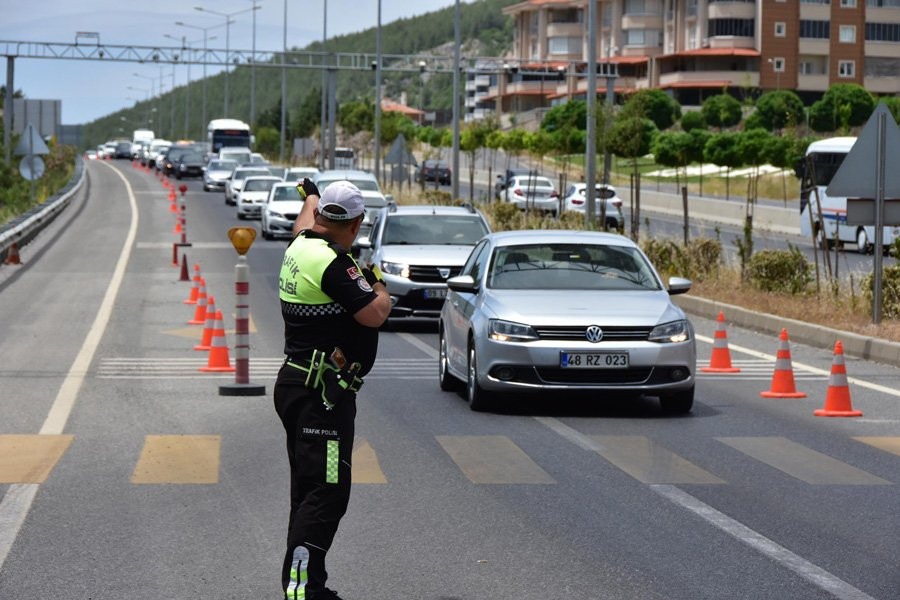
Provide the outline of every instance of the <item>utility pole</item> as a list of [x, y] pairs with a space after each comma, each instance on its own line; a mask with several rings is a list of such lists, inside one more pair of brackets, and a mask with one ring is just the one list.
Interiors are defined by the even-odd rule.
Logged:
[[[284, 162], [284, 153], [286, 138], [286, 72], [285, 65], [287, 49], [287, 0], [284, 0], [283, 31], [283, 51], [281, 59], [281, 100], [280, 123], [280, 137], [279, 160], [283, 165]], [[255, 38], [255, 29], [254, 31], [254, 40]], [[255, 11], [254, 13], [254, 21], [255, 19]], [[253, 96], [251, 94], [251, 102]]]
[[[320, 170], [324, 170], [325, 166], [326, 143], [325, 136], [326, 127], [327, 81], [327, 69], [323, 69], [322, 74], [321, 105], [320, 134], [320, 147], [319, 166]], [[323, 0], [323, 36], [322, 40], [323, 64], [327, 61], [327, 49], [326, 45], [327, 41], [327, 0]]]
[[451, 196], [454, 200], [459, 197], [459, 162], [460, 140], [460, 125], [459, 121], [460, 113], [459, 103], [460, 87], [460, 48], [461, 42], [460, 19], [460, 1], [456, 0], [454, 16], [454, 39], [455, 43], [454, 58], [452, 112], [452, 178]]
[[11, 148], [11, 132], [13, 125], [13, 99], [14, 77], [14, 56], [7, 56], [6, 84], [4, 106], [4, 129], [3, 138], [5, 153], [5, 163], [10, 164]]
[[596, 0], [589, 0], [588, 5], [589, 38], [588, 51], [588, 72], [586, 96], [587, 100], [587, 138], [585, 156], [585, 177], [586, 185], [585, 196], [586, 200], [585, 223], [587, 227], [593, 222], [594, 218], [596, 190], [596, 118], [597, 114], [596, 97], [596, 77], [597, 73], [596, 48], [597, 33], [596, 28]]
[[381, 179], [381, 109], [382, 91], [381, 86], [382, 82], [381, 61], [382, 63], [381, 31], [381, 0], [377, 0], [377, 7], [376, 48], [375, 75], [374, 137], [374, 166], [376, 179]]
[[[250, 111], [250, 119], [249, 121], [252, 128], [255, 124], [256, 113], [255, 108], [255, 91], [256, 87], [255, 72], [256, 30], [256, 18], [257, 0], [250, 0], [253, 4], [252, 15], [252, 51], [251, 70]], [[287, 9], [285, 0], [285, 22]]]

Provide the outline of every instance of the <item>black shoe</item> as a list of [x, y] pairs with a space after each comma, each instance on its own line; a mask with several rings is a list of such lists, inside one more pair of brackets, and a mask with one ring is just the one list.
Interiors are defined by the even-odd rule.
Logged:
[[323, 591], [319, 592], [312, 596], [310, 596], [310, 600], [343, 600], [337, 593], [336, 591], [326, 588]]

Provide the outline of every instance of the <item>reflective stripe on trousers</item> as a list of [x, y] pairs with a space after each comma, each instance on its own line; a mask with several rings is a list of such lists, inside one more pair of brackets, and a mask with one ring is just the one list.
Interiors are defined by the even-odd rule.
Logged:
[[293, 555], [293, 559], [290, 572], [290, 581], [286, 591], [286, 598], [289, 600], [305, 600], [306, 596], [306, 588], [308, 576], [307, 571], [309, 560], [309, 550], [303, 546], [299, 546], [294, 549]]

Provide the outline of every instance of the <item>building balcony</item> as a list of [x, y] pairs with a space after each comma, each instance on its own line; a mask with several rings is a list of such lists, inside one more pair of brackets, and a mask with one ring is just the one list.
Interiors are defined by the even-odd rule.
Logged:
[[743, 2], [716, 2], [708, 5], [708, 19], [714, 19], [729, 18], [752, 19], [756, 17], [756, 8], [755, 4]]
[[680, 71], [661, 74], [659, 80], [659, 86], [663, 88], [672, 87], [678, 88], [691, 87], [702, 87], [706, 88], [719, 87], [739, 87], [744, 86], [759, 87], [759, 73], [755, 71], [737, 71], [725, 70], [723, 71]]
[[712, 48], [755, 48], [755, 37], [729, 36], [716, 36], [709, 38], [709, 46]]
[[798, 53], [801, 55], [812, 55], [825, 56], [829, 55], [829, 40], [825, 39], [817, 39], [799, 38]]
[[663, 18], [661, 14], [642, 14], [638, 15], [624, 15], [621, 20], [621, 29], [646, 29], [661, 30], [663, 27]]
[[798, 85], [797, 89], [801, 91], [826, 91], [829, 86], [829, 77], [827, 74], [807, 75], [802, 75], [798, 75]]
[[584, 35], [587, 30], [585, 25], [575, 22], [577, 23], [552, 23], [547, 25], [546, 32], [546, 37], [580, 37]]
[[895, 94], [900, 88], [900, 77], [864, 77], [864, 87], [870, 92], [886, 94]]
[[876, 23], [900, 23], [900, 11], [896, 8], [880, 8], [866, 6], [866, 21]]
[[[801, 3], [800, 6], [800, 19], [804, 20], [831, 21], [831, 9], [830, 5], [821, 5]], [[867, 12], [871, 11], [873, 9], [867, 9]]]
[[[892, 42], [871, 42], [867, 41], [865, 44], [865, 56], [870, 57], [879, 57], [896, 58], [900, 59], [900, 43]], [[897, 88], [891, 92], [896, 93], [900, 88]]]

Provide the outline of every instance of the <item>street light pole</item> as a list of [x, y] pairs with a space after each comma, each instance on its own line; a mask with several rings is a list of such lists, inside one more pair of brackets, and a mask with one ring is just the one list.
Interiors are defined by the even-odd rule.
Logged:
[[381, 0], [377, 0], [376, 50], [375, 79], [374, 134], [374, 148], [375, 154], [374, 161], [375, 173], [376, 179], [380, 179], [381, 172], [381, 124], [382, 76], [381, 67], [382, 57], [381, 34]]
[[225, 76], [224, 85], [224, 117], [228, 119], [229, 111], [229, 74], [230, 52], [230, 24], [235, 23], [230, 18], [248, 12], [255, 11], [260, 8], [254, 1], [253, 7], [246, 9], [230, 13], [224, 13], [204, 8], [205, 7], [195, 6], [195, 10], [212, 14], [225, 18], [226, 36]]
[[[325, 166], [326, 140], [325, 140], [327, 95], [326, 86], [327, 71], [323, 68], [322, 75], [321, 112], [320, 125], [320, 147], [319, 166], [320, 170], [324, 170]], [[327, 0], [323, 0], [323, 27], [322, 50], [324, 54], [326, 52], [327, 34]], [[323, 65], [327, 56], [323, 54]]]
[[255, 62], [256, 40], [256, 12], [258, 0], [250, 0], [253, 4], [252, 35], [252, 50], [251, 71], [251, 83], [250, 106], [250, 122], [251, 128], [255, 123], [256, 114], [255, 107]]
[[202, 94], [201, 123], [201, 134], [202, 128], [207, 121], [207, 113], [206, 109], [207, 101], [207, 73], [208, 45], [208, 41], [216, 39], [216, 36], [208, 37], [208, 30], [224, 26], [220, 24], [207, 27], [203, 27], [187, 24], [181, 21], [176, 21], [174, 25], [182, 27], [199, 30], [203, 32], [203, 79]]
[[453, 200], [459, 197], [459, 161], [460, 139], [459, 107], [460, 83], [460, 48], [461, 42], [460, 19], [460, 1], [456, 0], [454, 16], [454, 58], [452, 112], [452, 178], [451, 196]]
[[596, 55], [596, 3], [592, 0], [588, 2], [589, 36], [588, 49], [588, 72], [586, 96], [587, 104], [587, 139], [585, 157], [585, 179], [586, 183], [585, 198], [586, 203], [585, 220], [586, 226], [590, 226], [594, 218], [596, 190], [596, 118], [597, 114], [596, 97], [597, 66]]
[[282, 68], [281, 69], [281, 101], [280, 124], [280, 137], [279, 160], [283, 165], [284, 161], [284, 152], [286, 140], [286, 91], [287, 87], [286, 78], [286, 70], [285, 65], [287, 49], [287, 21], [288, 1], [284, 0], [283, 33], [283, 51], [281, 59]]

